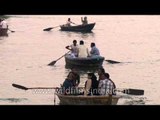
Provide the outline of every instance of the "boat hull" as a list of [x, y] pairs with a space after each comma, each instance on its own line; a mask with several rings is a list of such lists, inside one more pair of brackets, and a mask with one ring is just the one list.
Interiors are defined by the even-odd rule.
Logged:
[[69, 68], [75, 67], [78, 68], [89, 68], [87, 69], [92, 68], [97, 68], [102, 66], [104, 59], [104, 57], [100, 56], [91, 57], [83, 58], [75, 58], [71, 57], [69, 54], [65, 56], [66, 67]]
[[7, 36], [8, 35], [7, 31], [8, 33], [8, 29], [4, 29], [0, 28], [0, 36]]
[[60, 101], [60, 103], [58, 104], [63, 105], [115, 105], [117, 104], [120, 97], [121, 96], [115, 95], [114, 97], [114, 94], [111, 98], [108, 96], [91, 96], [77, 95], [73, 96], [75, 95], [64, 95], [56, 93], [56, 94], [58, 97]]
[[63, 31], [69, 31], [82, 32], [92, 32], [90, 31], [94, 28], [95, 24], [96, 23], [92, 23], [85, 25], [71, 26], [69, 27], [64, 25], [60, 26], [62, 32]]

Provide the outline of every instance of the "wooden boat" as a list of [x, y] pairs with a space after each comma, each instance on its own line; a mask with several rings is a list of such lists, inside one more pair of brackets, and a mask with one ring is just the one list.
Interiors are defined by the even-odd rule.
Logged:
[[8, 29], [6, 29], [0, 28], [0, 36], [7, 36], [8, 35], [7, 31], [8, 33]]
[[112, 97], [106, 96], [95, 96], [97, 95], [92, 96], [76, 95], [64, 95], [57, 93], [55, 93], [58, 97], [60, 101], [60, 103], [58, 104], [63, 105], [115, 105], [117, 104], [120, 97], [121, 96], [116, 95], [110, 96]]
[[61, 25], [60, 27], [62, 31], [69, 31], [82, 32], [92, 32], [90, 31], [94, 28], [95, 24], [96, 23], [89, 23], [91, 24], [84, 25], [70, 26], [69, 27], [64, 25]]
[[100, 56], [89, 57], [85, 58], [80, 58], [76, 57], [74, 58], [70, 56], [72, 55], [69, 54], [65, 55], [65, 57], [66, 67], [69, 68], [75, 67], [80, 68], [97, 68], [102, 66], [104, 59], [104, 57]]

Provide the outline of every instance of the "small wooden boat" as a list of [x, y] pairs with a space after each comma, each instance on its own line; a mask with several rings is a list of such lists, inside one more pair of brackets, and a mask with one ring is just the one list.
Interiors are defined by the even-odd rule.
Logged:
[[57, 93], [55, 93], [58, 97], [60, 101], [60, 103], [58, 104], [63, 105], [115, 105], [117, 104], [120, 97], [121, 96], [115, 95], [111, 96], [111, 99], [110, 96], [98, 96], [94, 95], [92, 96], [76, 95], [64, 95]]
[[6, 29], [0, 28], [0, 36], [7, 36], [8, 35], [7, 31], [8, 33], [8, 29]]
[[66, 67], [69, 68], [75, 67], [80, 68], [97, 68], [102, 66], [104, 59], [104, 57], [100, 56], [89, 57], [83, 58], [75, 57], [75, 58], [70, 55], [71, 54], [67, 54], [65, 57]]
[[84, 25], [70, 26], [61, 25], [60, 27], [62, 31], [69, 31], [82, 32], [92, 32], [90, 31], [94, 28], [95, 24], [96, 23], [89, 23], [91, 24]]

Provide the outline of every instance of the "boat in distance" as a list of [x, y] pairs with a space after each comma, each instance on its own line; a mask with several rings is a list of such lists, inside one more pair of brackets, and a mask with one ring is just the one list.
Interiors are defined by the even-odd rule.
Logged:
[[69, 26], [61, 25], [60, 27], [61, 29], [59, 30], [64, 31], [68, 31], [81, 32], [91, 32], [94, 27], [96, 23], [91, 23], [89, 24], [83, 25]]

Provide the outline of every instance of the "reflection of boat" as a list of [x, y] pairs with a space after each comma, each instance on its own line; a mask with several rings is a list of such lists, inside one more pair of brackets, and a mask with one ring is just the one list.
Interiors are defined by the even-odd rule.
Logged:
[[0, 36], [7, 36], [8, 35], [7, 31], [8, 33], [8, 29], [6, 29], [0, 28]]
[[83, 32], [92, 32], [90, 31], [94, 28], [95, 24], [96, 23], [89, 23], [91, 24], [83, 25], [72, 26], [68, 26], [62, 25], [60, 26], [62, 31], [70, 31]]
[[76, 95], [64, 95], [57, 93], [55, 93], [58, 97], [60, 101], [60, 105], [115, 105], [117, 104], [120, 97], [120, 96], [116, 95], [110, 96], [112, 97], [106, 96], [95, 96], [97, 95], [92, 96]]
[[104, 59], [104, 57], [100, 56], [89, 57], [85, 58], [80, 58], [76, 57], [76, 58], [71, 57], [71, 56], [72, 55], [68, 54], [65, 56], [66, 68], [73, 68], [71, 67], [80, 68], [89, 68], [87, 69], [91, 68], [92, 69], [97, 68], [102, 66]]

